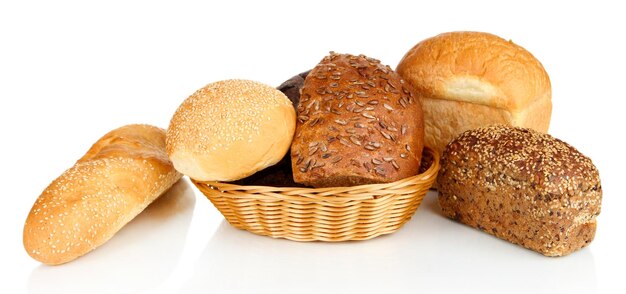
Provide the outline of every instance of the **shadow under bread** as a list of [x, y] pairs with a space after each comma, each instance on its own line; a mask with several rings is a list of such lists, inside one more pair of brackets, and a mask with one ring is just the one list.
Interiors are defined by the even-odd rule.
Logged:
[[120, 293], [139, 292], [155, 288], [169, 276], [181, 257], [196, 201], [194, 191], [187, 179], [183, 178], [174, 185], [125, 226], [107, 242], [93, 251], [69, 263], [57, 266], [40, 265], [32, 271], [28, 280], [28, 293]]

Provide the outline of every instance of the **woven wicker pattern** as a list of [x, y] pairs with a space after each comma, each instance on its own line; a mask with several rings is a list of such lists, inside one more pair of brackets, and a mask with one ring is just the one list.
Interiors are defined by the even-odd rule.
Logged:
[[395, 232], [409, 220], [421, 203], [424, 196], [435, 180], [439, 167], [439, 155], [430, 148], [424, 148], [424, 161], [430, 163], [421, 174], [391, 183], [365, 185], [349, 187], [315, 188], [288, 188], [261, 186], [242, 186], [217, 182], [204, 182], [192, 181], [207, 197], [233, 226], [258, 234], [279, 238], [284, 238], [297, 241], [331, 241], [364, 240]]

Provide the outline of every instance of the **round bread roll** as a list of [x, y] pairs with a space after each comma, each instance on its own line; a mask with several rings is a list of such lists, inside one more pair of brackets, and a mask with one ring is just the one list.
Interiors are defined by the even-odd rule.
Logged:
[[289, 99], [282, 93], [273, 87], [252, 81], [244, 80], [226, 80], [210, 84], [197, 91], [183, 102], [174, 114], [167, 131], [166, 142], [167, 152], [176, 170], [196, 180], [205, 181], [233, 181], [243, 178], [280, 161], [289, 149], [295, 129], [295, 111]]
[[418, 96], [422, 99], [425, 125], [425, 144], [434, 148], [441, 154], [445, 146], [461, 132], [488, 125], [499, 124], [529, 128], [545, 133], [548, 129], [552, 110], [550, 80], [541, 63], [528, 51], [512, 42], [491, 34], [479, 32], [449, 32], [430, 38], [419, 43], [406, 53], [397, 68], [397, 72], [413, 86]]

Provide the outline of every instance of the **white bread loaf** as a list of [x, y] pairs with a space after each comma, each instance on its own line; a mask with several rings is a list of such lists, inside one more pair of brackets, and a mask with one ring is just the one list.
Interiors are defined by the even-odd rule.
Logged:
[[441, 154], [445, 146], [460, 133], [467, 130], [494, 124], [499, 124], [529, 128], [545, 133], [548, 129], [552, 110], [550, 80], [541, 63], [528, 51], [512, 42], [491, 34], [479, 32], [449, 32], [427, 39], [419, 43], [409, 50], [398, 65], [397, 72], [412, 85], [423, 104], [425, 128], [425, 144], [435, 149]]

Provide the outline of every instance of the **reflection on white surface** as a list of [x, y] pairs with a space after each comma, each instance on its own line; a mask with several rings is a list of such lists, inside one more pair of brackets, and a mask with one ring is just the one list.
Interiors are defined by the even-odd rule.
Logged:
[[302, 243], [256, 235], [235, 228], [223, 221], [194, 265], [192, 277], [182, 288], [182, 293], [210, 292], [215, 293], [280, 293], [287, 292], [310, 293], [343, 292], [413, 293], [421, 291], [430, 292], [464, 292], [468, 289], [482, 289], [482, 293], [528, 293], [532, 292], [583, 293], [595, 292], [596, 278], [593, 256], [589, 248], [561, 258], [549, 258], [498, 239], [482, 232], [454, 222], [440, 215], [435, 192], [431, 191], [414, 217], [406, 226], [396, 233], [366, 241], [337, 243]]
[[123, 228], [105, 244], [84, 256], [62, 266], [51, 266], [41, 265], [34, 269], [28, 280], [28, 289], [30, 293], [133, 293], [155, 288], [166, 278], [177, 263], [183, 250], [189, 225], [192, 219], [195, 197], [190, 184], [182, 179]]

